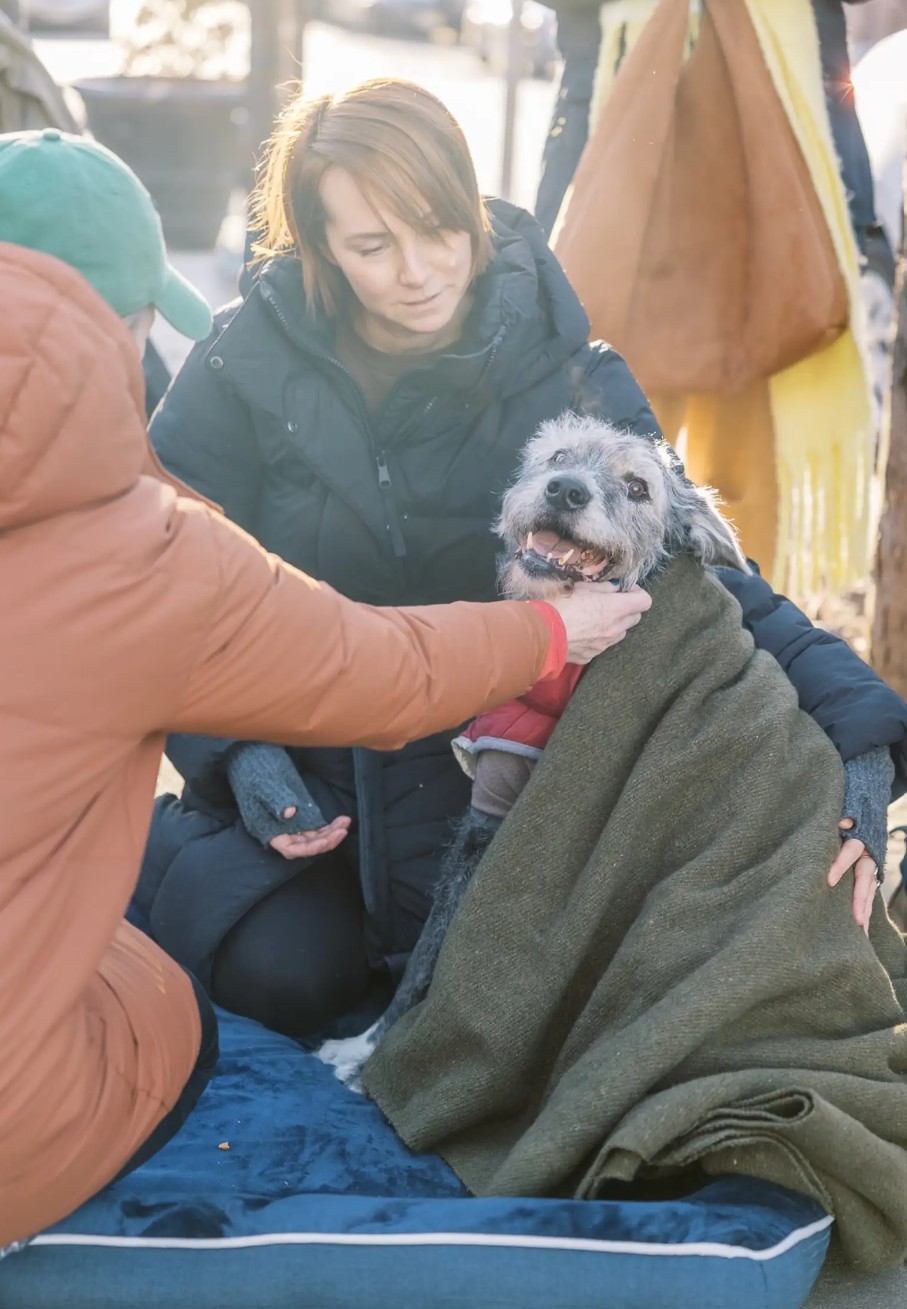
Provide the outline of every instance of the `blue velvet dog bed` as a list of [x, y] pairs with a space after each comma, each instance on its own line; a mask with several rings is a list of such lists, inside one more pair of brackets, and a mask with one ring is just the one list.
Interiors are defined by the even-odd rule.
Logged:
[[1, 1309], [366, 1309], [491, 1309], [677, 1309], [794, 1309], [805, 1301], [825, 1257], [831, 1221], [813, 1201], [766, 1182], [737, 1178], [719, 1179], [684, 1200], [658, 1203], [469, 1198], [441, 1158], [410, 1153], [372, 1103], [342, 1087], [326, 1068], [294, 1043], [237, 1017], [221, 1014], [221, 1058], [218, 1073], [183, 1131], [156, 1158], [0, 1265]]

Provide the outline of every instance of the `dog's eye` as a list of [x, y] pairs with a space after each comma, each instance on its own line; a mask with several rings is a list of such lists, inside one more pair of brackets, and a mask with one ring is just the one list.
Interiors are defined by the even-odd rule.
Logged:
[[638, 500], [648, 499], [648, 485], [644, 480], [637, 478], [630, 478], [627, 482], [627, 487], [628, 495], [631, 499]]
[[557, 450], [551, 457], [549, 461], [551, 464], [556, 465], [563, 464], [567, 458], [567, 452], [564, 450]]

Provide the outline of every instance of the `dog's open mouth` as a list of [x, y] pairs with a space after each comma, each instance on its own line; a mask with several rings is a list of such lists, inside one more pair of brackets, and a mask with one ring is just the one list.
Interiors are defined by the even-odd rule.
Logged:
[[556, 531], [546, 529], [527, 533], [526, 538], [521, 538], [516, 557], [533, 571], [556, 571], [557, 574], [577, 580], [581, 579], [592, 580], [599, 578], [611, 562], [611, 556], [606, 552], [564, 536], [559, 535]]

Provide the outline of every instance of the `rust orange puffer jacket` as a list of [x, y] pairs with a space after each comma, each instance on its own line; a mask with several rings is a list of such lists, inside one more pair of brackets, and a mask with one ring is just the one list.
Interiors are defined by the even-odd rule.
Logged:
[[183, 497], [156, 465], [145, 441], [142, 374], [135, 347], [123, 324], [76, 272], [46, 256], [0, 244], [0, 808], [0, 1247], [64, 1216], [111, 1178], [174, 1103], [196, 1060], [200, 1033], [192, 990], [183, 972], [150, 941], [122, 921], [143, 854], [164, 735], [171, 730], [307, 744], [362, 744], [385, 749], [462, 722], [479, 710], [524, 691], [538, 678], [549, 648], [549, 626], [539, 611], [518, 602], [387, 611], [355, 605], [268, 554], [206, 504]]

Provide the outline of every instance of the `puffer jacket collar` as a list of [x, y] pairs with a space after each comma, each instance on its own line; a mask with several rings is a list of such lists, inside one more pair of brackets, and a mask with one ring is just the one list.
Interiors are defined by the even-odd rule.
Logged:
[[[537, 383], [568, 361], [587, 342], [590, 323], [535, 220], [525, 211], [500, 199], [487, 202], [492, 220], [495, 257], [476, 283], [474, 304], [457, 348], [407, 375], [391, 395], [383, 416], [397, 443], [418, 435], [419, 402], [459, 408], [465, 395], [476, 408], [494, 398], [504, 399]], [[261, 385], [262, 375], [275, 378], [275, 350], [300, 352], [324, 369], [345, 372], [333, 352], [334, 325], [326, 316], [308, 313], [298, 258], [286, 256], [269, 260], [256, 279], [248, 281], [245, 301], [238, 301], [208, 352], [208, 361], [226, 368], [235, 387], [278, 416], [286, 416], [283, 385], [272, 386], [266, 396]], [[348, 378], [351, 405], [356, 403], [356, 385]]]

